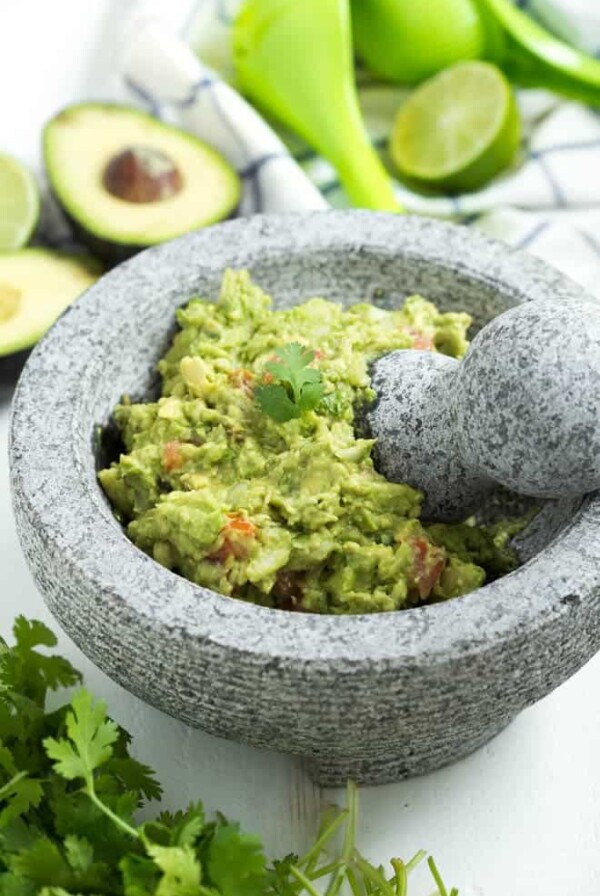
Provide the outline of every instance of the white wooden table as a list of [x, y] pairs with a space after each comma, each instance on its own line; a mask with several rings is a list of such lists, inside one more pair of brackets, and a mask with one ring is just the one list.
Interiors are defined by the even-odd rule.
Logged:
[[[567, 684], [523, 715], [491, 744], [461, 763], [420, 779], [361, 791], [360, 847], [376, 861], [398, 854], [408, 857], [421, 846], [433, 852], [447, 880], [460, 887], [462, 896], [599, 896], [600, 887], [600, 658], [596, 658]], [[165, 804], [175, 808], [201, 796], [209, 809], [219, 809], [261, 833], [272, 856], [303, 847], [315, 826], [321, 802], [341, 794], [322, 793], [307, 779], [298, 761], [226, 742], [185, 727], [128, 694], [89, 663], [64, 635], [59, 647], [84, 673], [87, 686], [108, 700], [113, 716], [133, 733], [136, 753], [155, 768], [165, 788]], [[73, 100], [100, 96], [97, 86], [108, 73], [112, 60], [98, 49], [114, 26], [108, 14], [116, 7], [111, 0], [0, 0], [0, 81], [2, 88], [0, 147], [36, 163], [41, 123], [58, 108]], [[0, 633], [7, 636], [18, 612], [51, 621], [26, 567], [17, 540], [10, 505], [7, 462], [8, 395], [0, 390]], [[429, 892], [427, 874], [421, 875], [414, 896]]]

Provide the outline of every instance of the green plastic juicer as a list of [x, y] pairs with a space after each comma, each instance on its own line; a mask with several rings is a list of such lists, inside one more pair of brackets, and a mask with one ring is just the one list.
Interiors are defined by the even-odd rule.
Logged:
[[275, 117], [302, 137], [335, 167], [351, 201], [357, 206], [377, 210], [402, 211], [394, 195], [392, 182], [376, 153], [367, 134], [359, 107], [354, 78], [349, 3], [345, 0], [246, 0], [235, 22], [233, 34], [235, 63], [241, 88], [257, 105]]

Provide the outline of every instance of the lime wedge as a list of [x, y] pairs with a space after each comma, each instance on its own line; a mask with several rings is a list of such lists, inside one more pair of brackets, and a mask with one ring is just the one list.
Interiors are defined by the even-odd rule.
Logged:
[[31, 172], [17, 160], [7, 154], [0, 154], [0, 251], [10, 251], [18, 249], [26, 245], [36, 225], [39, 215], [39, 196], [36, 182]]
[[503, 73], [490, 63], [478, 61], [457, 63], [418, 87], [400, 109], [393, 128], [390, 143], [390, 154], [400, 176], [413, 185], [449, 193], [467, 192], [482, 187], [514, 160], [520, 144], [521, 122], [513, 93]]

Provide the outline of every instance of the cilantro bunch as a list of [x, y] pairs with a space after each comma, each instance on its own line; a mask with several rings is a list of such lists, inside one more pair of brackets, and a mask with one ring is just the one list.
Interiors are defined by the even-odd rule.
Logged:
[[[0, 896], [102, 896], [321, 896], [407, 896], [408, 874], [426, 856], [420, 852], [408, 864], [393, 858], [390, 873], [372, 865], [356, 850], [357, 789], [349, 783], [347, 809], [327, 811], [313, 845], [303, 857], [289, 856], [268, 866], [258, 837], [245, 833], [221, 815], [209, 821], [199, 802], [178, 813], [161, 812], [154, 820], [138, 825], [134, 816], [147, 800], [160, 798], [161, 790], [150, 769], [129, 755], [130, 736], [107, 716], [105, 702], [95, 700], [87, 690], [78, 688], [67, 705], [47, 710], [48, 692], [80, 684], [80, 675], [65, 658], [40, 652], [39, 647], [54, 647], [57, 639], [44, 624], [19, 617], [13, 627], [15, 643], [10, 647], [0, 639]], [[458, 896], [456, 889], [447, 893], [432, 860], [428, 860], [437, 887], [434, 896]], [[333, 848], [341, 835], [342, 849]]]

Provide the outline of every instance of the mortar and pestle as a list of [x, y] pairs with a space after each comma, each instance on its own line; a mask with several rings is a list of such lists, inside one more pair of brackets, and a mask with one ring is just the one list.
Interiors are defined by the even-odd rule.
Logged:
[[[323, 784], [339, 784], [348, 778], [378, 784], [430, 771], [469, 753], [492, 738], [520, 712], [567, 679], [600, 649], [600, 495], [540, 501], [541, 509], [518, 536], [519, 568], [460, 598], [398, 612], [350, 616], [322, 616], [269, 609], [222, 596], [179, 577], [137, 549], [122, 530], [97, 483], [98, 456], [94, 435], [123, 394], [153, 394], [156, 362], [164, 354], [177, 309], [193, 294], [215, 298], [225, 267], [246, 267], [281, 308], [289, 308], [315, 294], [347, 305], [366, 300], [381, 308], [397, 308], [407, 295], [422, 293], [445, 311], [469, 311], [481, 329], [463, 362], [413, 350], [391, 354], [372, 365], [379, 403], [370, 410], [370, 426], [380, 440], [379, 468], [425, 487], [427, 516], [464, 518], [472, 509], [512, 516], [515, 505], [485, 497], [490, 479], [534, 495], [583, 492], [598, 485], [597, 397], [600, 387], [600, 306], [551, 267], [465, 228], [427, 219], [359, 211], [255, 216], [204, 229], [142, 253], [101, 278], [59, 321], [31, 355], [15, 393], [11, 434], [11, 485], [18, 531], [33, 575], [52, 612], [87, 655], [125, 688], [167, 713], [219, 736], [303, 756], [312, 775]], [[384, 469], [393, 449], [398, 455], [398, 470]]]
[[399, 350], [378, 359], [373, 366], [372, 383], [378, 399], [367, 415], [367, 423], [376, 442], [376, 462], [381, 473], [393, 481], [407, 482], [424, 491], [424, 518], [445, 521], [462, 520], [482, 506], [499, 484], [527, 497], [562, 498], [581, 495], [600, 488], [600, 307], [588, 301], [563, 302], [546, 300], [516, 306], [495, 318], [478, 333], [462, 361], [429, 351]]

